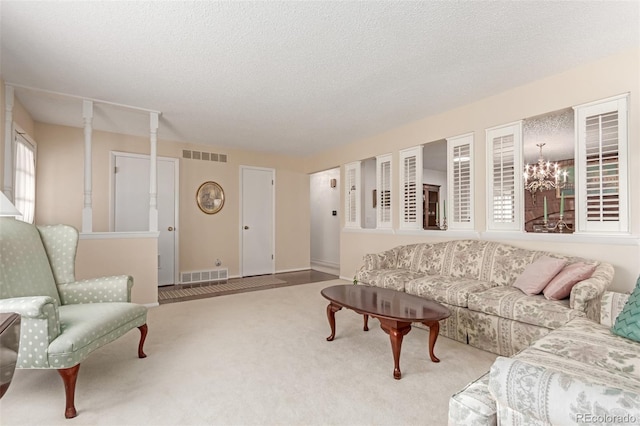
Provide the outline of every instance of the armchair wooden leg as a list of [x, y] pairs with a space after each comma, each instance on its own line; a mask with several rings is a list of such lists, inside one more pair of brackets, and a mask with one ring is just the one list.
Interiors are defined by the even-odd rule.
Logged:
[[75, 392], [75, 388], [78, 374], [80, 366], [80, 363], [72, 367], [63, 369], [57, 370], [62, 378], [64, 383], [66, 399], [65, 418], [69, 419], [76, 417], [77, 413], [74, 403]]
[[138, 327], [141, 333], [141, 336], [139, 344], [138, 353], [139, 358], [145, 358], [147, 355], [144, 353], [143, 348], [147, 333], [148, 329], [147, 324], [145, 324], [139, 327]]

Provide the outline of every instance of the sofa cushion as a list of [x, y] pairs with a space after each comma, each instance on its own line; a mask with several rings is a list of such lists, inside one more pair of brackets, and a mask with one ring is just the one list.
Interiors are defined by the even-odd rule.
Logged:
[[60, 321], [62, 333], [49, 344], [48, 353], [50, 365], [57, 368], [67, 368], [76, 364], [86, 357], [90, 352], [116, 339], [135, 327], [141, 326], [146, 323], [147, 308], [141, 305], [123, 302], [115, 303], [96, 303], [65, 305], [59, 308]]
[[588, 278], [592, 275], [596, 268], [596, 265], [582, 262], [578, 262], [565, 266], [547, 285], [543, 291], [545, 298], [552, 300], [560, 300], [569, 297], [571, 290], [575, 284]]
[[471, 240], [460, 240], [451, 243], [451, 249], [450, 256], [452, 257], [445, 260], [445, 273], [453, 277], [466, 278], [484, 280], [486, 262], [491, 256], [495, 243], [489, 243], [485, 241]]
[[628, 299], [622, 311], [617, 317], [614, 325], [611, 330], [614, 333], [620, 336], [636, 341], [640, 342], [640, 277], [639, 277], [634, 290]]
[[482, 291], [492, 287], [491, 283], [473, 279], [457, 278], [449, 276], [433, 275], [428, 275], [412, 280], [406, 284], [405, 289], [407, 293], [455, 306], [464, 307], [468, 307], [468, 299], [470, 294]]
[[487, 372], [484, 376], [469, 384], [462, 390], [452, 396], [449, 401], [449, 417], [448, 421], [449, 425], [492, 426], [497, 425], [496, 410], [496, 404], [488, 389], [489, 379], [489, 375]]
[[447, 245], [446, 243], [438, 243], [436, 244], [421, 244], [416, 248], [413, 261], [411, 267], [411, 271], [420, 272], [424, 274], [435, 275], [442, 275]]
[[521, 290], [527, 295], [535, 295], [541, 293], [550, 281], [563, 269], [566, 264], [566, 260], [543, 256], [532, 263], [528, 265], [520, 276], [516, 280], [513, 286]]
[[364, 263], [364, 269], [395, 269], [397, 266], [397, 249], [392, 249], [381, 253], [365, 254], [363, 259]]
[[502, 286], [511, 286], [528, 265], [534, 261], [535, 257], [538, 252], [530, 250], [499, 243], [491, 243], [490, 251], [482, 270], [486, 272], [486, 280]]
[[412, 265], [414, 262], [414, 258], [418, 244], [414, 244], [410, 245], [406, 245], [402, 246], [396, 248], [397, 252], [397, 269], [403, 269], [410, 270]]
[[470, 310], [484, 313], [533, 325], [554, 329], [559, 327], [576, 317], [585, 316], [583, 312], [570, 309], [568, 300], [552, 301], [545, 299], [543, 295], [527, 296], [515, 287], [505, 286], [499, 286], [477, 293], [470, 293], [468, 299], [468, 306]]
[[630, 392], [609, 383], [602, 384], [591, 381], [589, 376], [575, 376], [560, 370], [511, 358], [498, 357], [490, 369], [489, 392], [495, 398], [499, 423], [506, 425], [561, 425], [584, 424], [636, 424], [640, 416], [640, 395], [636, 392]]
[[638, 343], [613, 334], [607, 327], [584, 318], [576, 318], [562, 327], [551, 332], [531, 345], [531, 347], [514, 356], [528, 363], [543, 366], [575, 376], [587, 378], [592, 382], [599, 383], [622, 389], [640, 392], [640, 358], [638, 354]]
[[379, 270], [360, 270], [357, 275], [358, 281], [364, 284], [377, 287], [388, 288], [400, 291], [405, 291], [405, 285], [412, 280], [422, 275], [422, 274], [403, 269], [383, 269]]

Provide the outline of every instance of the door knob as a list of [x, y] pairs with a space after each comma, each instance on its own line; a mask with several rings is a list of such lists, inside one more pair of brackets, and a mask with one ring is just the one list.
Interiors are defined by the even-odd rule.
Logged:
[[173, 227], [169, 226], [168, 229], [168, 231], [172, 231], [175, 229]]
[[249, 229], [249, 226], [244, 226], [244, 229], [247, 230]]

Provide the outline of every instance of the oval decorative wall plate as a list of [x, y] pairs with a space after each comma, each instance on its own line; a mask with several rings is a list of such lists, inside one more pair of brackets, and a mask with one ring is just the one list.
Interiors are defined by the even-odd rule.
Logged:
[[214, 214], [220, 211], [224, 204], [224, 192], [222, 188], [218, 183], [211, 181], [207, 181], [200, 185], [196, 194], [196, 201], [201, 211], [207, 214]]

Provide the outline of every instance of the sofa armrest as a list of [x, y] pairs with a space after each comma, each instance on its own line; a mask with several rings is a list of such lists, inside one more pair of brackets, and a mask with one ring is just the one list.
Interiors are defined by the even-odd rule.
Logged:
[[[585, 378], [569, 375], [560, 371], [540, 366], [536, 366], [511, 358], [498, 357], [490, 369], [489, 390], [495, 399], [500, 424], [569, 424], [592, 423], [624, 423], [623, 418], [640, 420], [640, 394], [632, 391], [592, 382]], [[612, 419], [602, 419], [602, 416], [612, 417]], [[620, 419], [616, 421], [613, 417]]]
[[398, 251], [393, 249], [379, 253], [367, 254], [363, 257], [364, 263], [362, 270], [392, 269], [396, 269], [397, 267]]
[[0, 299], [0, 312], [7, 313], [13, 312], [18, 314], [23, 318], [42, 319], [48, 317], [50, 313], [48, 306], [53, 307], [57, 316], [57, 309], [55, 300], [48, 296], [31, 296], [29, 297], [19, 297], [3, 299]]
[[[57, 302], [52, 297], [46, 296], [34, 296], [30, 297], [20, 297], [4, 299], [0, 299], [0, 312], [13, 312], [21, 315], [21, 330], [20, 337], [21, 341], [30, 342], [37, 342], [42, 340], [43, 336], [46, 336], [48, 340], [43, 350], [47, 348], [49, 343], [59, 336], [61, 332]], [[44, 367], [38, 363], [46, 362], [46, 356], [45, 359], [36, 359], [29, 361], [18, 362], [20, 367], [25, 367], [24, 362], [35, 363], [34, 365]]]
[[131, 289], [133, 285], [133, 280], [132, 276], [122, 275], [118, 276], [103, 277], [78, 281], [71, 283], [58, 285], [59, 292], [63, 305], [74, 304], [116, 302], [131, 302]]
[[602, 297], [601, 301], [600, 324], [610, 327], [614, 325], [617, 317], [623, 309], [631, 294], [609, 291], [605, 291]]
[[600, 303], [603, 295], [607, 288], [611, 285], [614, 275], [614, 269], [612, 265], [608, 263], [600, 263], [594, 272], [591, 277], [578, 283], [572, 288], [570, 296], [570, 308], [584, 312], [588, 318], [596, 322], [600, 322]]

